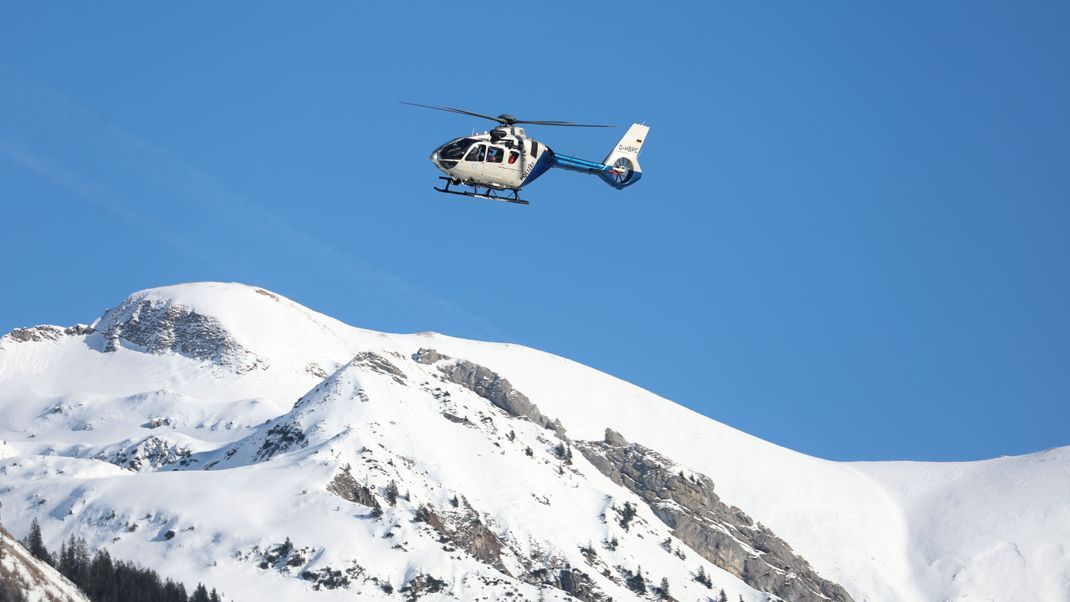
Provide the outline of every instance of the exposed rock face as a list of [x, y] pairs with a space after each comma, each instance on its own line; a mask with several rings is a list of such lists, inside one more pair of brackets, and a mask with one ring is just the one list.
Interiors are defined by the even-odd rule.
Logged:
[[131, 446], [121, 449], [110, 456], [102, 458], [121, 467], [136, 471], [142, 471], [174, 464], [185, 467], [190, 464], [191, 452], [187, 446], [176, 445], [162, 438], [152, 435]]
[[296, 425], [289, 423], [279, 423], [272, 427], [267, 433], [263, 442], [254, 457], [255, 461], [265, 461], [296, 446], [302, 446], [307, 445], [307, 437]]
[[378, 583], [380, 579], [368, 575], [363, 567], [353, 561], [341, 568], [335, 568], [329, 565], [311, 569], [319, 550], [313, 546], [296, 546], [288, 537], [284, 542], [270, 545], [262, 549], [258, 544], [246, 552], [237, 552], [235, 558], [252, 562], [262, 570], [272, 570], [284, 575], [295, 575], [311, 584], [311, 588], [315, 591], [345, 588], [358, 581], [370, 581]]
[[417, 510], [415, 520], [428, 524], [444, 539], [463, 549], [477, 559], [495, 568], [506, 575], [511, 575], [501, 560], [503, 546], [499, 537], [483, 523], [478, 513], [464, 500], [462, 508], [455, 512], [444, 512], [441, 516], [432, 508], [425, 506]]
[[440, 353], [433, 349], [421, 348], [412, 356], [413, 360], [419, 363], [427, 365], [431, 365], [441, 360], [452, 359], [448, 356]]
[[806, 560], [794, 553], [789, 545], [763, 526], [757, 524], [740, 509], [724, 504], [714, 492], [714, 484], [708, 477], [695, 473], [686, 475], [670, 460], [643, 446], [628, 442], [618, 433], [607, 428], [604, 442], [575, 442], [582, 454], [606, 476], [640, 496], [663, 522], [674, 530], [674, 535], [703, 557], [740, 578], [756, 589], [774, 594], [787, 602], [852, 602], [851, 598], [842, 587], [818, 576]]
[[[564, 437], [566, 431], [559, 421], [542, 415], [537, 406], [522, 393], [514, 389], [509, 381], [485, 367], [466, 360], [456, 360], [438, 367], [447, 380], [465, 387], [515, 417], [523, 417], [545, 428], [555, 431], [559, 437]], [[413, 358], [424, 363], [434, 363], [431, 358], [447, 359], [433, 350], [421, 349]]]
[[406, 585], [399, 590], [404, 595], [404, 599], [408, 602], [414, 602], [424, 595], [437, 593], [447, 589], [448, 585], [445, 581], [429, 575], [420, 574], [410, 579]]
[[148, 421], [142, 425], [145, 428], [151, 429], [155, 429], [164, 426], [173, 426], [173, 420], [168, 417], [159, 417], [157, 418], [153, 418]]
[[56, 341], [65, 336], [74, 336], [92, 334], [94, 329], [85, 325], [79, 324], [74, 326], [65, 328], [52, 325], [42, 325], [26, 328], [17, 328], [0, 338], [0, 343], [5, 341], [20, 342], [33, 342]]
[[597, 588], [589, 576], [578, 569], [569, 568], [560, 570], [557, 575], [556, 586], [560, 589], [567, 592], [572, 596], [585, 602], [600, 602], [606, 598]]
[[375, 353], [367, 352], [358, 353], [351, 361], [349, 365], [363, 367], [377, 373], [387, 375], [394, 379], [394, 381], [401, 385], [406, 385], [406, 376], [398, 367], [382, 356]]
[[239, 344], [219, 321], [209, 316], [198, 314], [189, 307], [157, 301], [133, 298], [105, 313], [97, 325], [97, 329], [103, 331], [105, 342], [105, 352], [117, 351], [123, 341], [141, 348], [149, 353], [158, 354], [173, 352], [195, 359], [212, 362], [240, 374], [267, 367], [267, 362]]
[[531, 558], [532, 562], [528, 563], [530, 570], [519, 577], [524, 581], [534, 585], [554, 587], [567, 593], [574, 598], [587, 602], [612, 602], [613, 598], [608, 596], [599, 589], [594, 581], [587, 573], [572, 567], [561, 558], [536, 554]]
[[357, 482], [351, 473], [351, 468], [347, 465], [332, 480], [327, 487], [328, 491], [337, 495], [348, 501], [357, 503], [372, 508], [373, 510], [381, 510], [381, 506], [370, 489], [368, 487]]

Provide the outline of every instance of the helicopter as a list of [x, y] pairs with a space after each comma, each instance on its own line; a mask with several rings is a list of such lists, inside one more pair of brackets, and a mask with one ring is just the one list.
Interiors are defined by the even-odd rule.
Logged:
[[[622, 189], [637, 183], [643, 174], [637, 158], [649, 130], [647, 125], [633, 124], [601, 163], [556, 153], [547, 146], [528, 136], [521, 124], [551, 126], [603, 128], [615, 126], [573, 123], [565, 121], [521, 120], [510, 114], [492, 116], [451, 107], [426, 105], [401, 101], [402, 104], [483, 118], [500, 124], [489, 131], [453, 139], [434, 150], [430, 157], [432, 163], [446, 175], [438, 178], [445, 181], [444, 187], [433, 187], [439, 192], [483, 199], [526, 205], [530, 202], [520, 198], [519, 191], [553, 167], [595, 175], [617, 189]], [[450, 186], [467, 186], [468, 190], [452, 190]]]

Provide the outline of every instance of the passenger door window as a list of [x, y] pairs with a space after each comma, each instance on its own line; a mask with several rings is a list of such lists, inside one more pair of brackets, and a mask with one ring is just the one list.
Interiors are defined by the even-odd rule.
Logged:
[[488, 148], [487, 153], [486, 161], [490, 163], [502, 163], [504, 156], [504, 149], [499, 147], [492, 146]]
[[475, 146], [470, 150], [465, 158], [466, 161], [477, 162], [483, 162], [487, 148], [486, 144], [480, 144]]

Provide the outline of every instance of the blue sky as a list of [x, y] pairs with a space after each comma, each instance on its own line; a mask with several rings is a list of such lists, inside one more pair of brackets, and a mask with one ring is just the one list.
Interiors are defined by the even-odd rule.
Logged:
[[[226, 280], [261, 285], [358, 326], [391, 331], [435, 330], [465, 337], [513, 341], [558, 353], [627, 379], [738, 428], [800, 451], [836, 459], [974, 459], [1070, 444], [1070, 45], [1066, 3], [614, 3], [434, 3], [393, 7], [378, 3], [144, 5], [131, 3], [15, 3], [0, 9], [0, 330], [23, 325], [88, 321], [133, 290], [185, 281]], [[530, 118], [649, 125], [642, 183], [620, 192], [584, 175], [553, 171], [526, 190], [530, 208], [462, 200], [432, 192], [437, 173], [426, 157], [436, 145], [485, 125], [474, 119], [402, 106], [399, 99]], [[560, 152], [600, 160], [624, 131], [532, 128], [531, 133]]]

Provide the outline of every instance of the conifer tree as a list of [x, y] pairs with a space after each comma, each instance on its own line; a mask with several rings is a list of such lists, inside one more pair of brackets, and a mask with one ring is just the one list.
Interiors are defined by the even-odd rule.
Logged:
[[89, 583], [90, 579], [89, 577], [91, 560], [88, 549], [88, 545], [85, 539], [81, 538], [74, 539], [72, 554], [74, 561], [74, 573], [71, 579], [77, 584], [84, 589]]
[[704, 567], [700, 566], [698, 571], [695, 577], [695, 581], [696, 581], [703, 585], [708, 589], [712, 588], [712, 582], [708, 574], [705, 572]]
[[49, 553], [43, 542], [43, 538], [40, 526], [36, 517], [32, 520], [29, 532], [23, 542], [24, 547], [35, 557], [46, 562], [52, 566], [56, 563]]
[[642, 574], [641, 566], [638, 566], [636, 572], [627, 579], [626, 584], [633, 592], [640, 594], [645, 594], [647, 590], [645, 579]]

